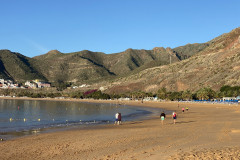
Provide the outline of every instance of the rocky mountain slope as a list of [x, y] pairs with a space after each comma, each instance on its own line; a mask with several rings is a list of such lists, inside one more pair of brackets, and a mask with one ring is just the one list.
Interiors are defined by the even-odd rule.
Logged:
[[93, 52], [85, 50], [78, 52], [64, 54], [57, 51], [51, 51], [44, 55], [39, 56], [32, 58], [37, 60], [37, 64], [44, 76], [48, 78], [49, 81], [55, 81], [59, 79], [70, 82], [80, 83], [84, 83], [95, 82], [108, 79], [115, 79], [116, 77], [129, 75], [133, 73], [133, 72], [137, 72], [145, 69], [151, 67], [168, 64], [170, 63], [170, 55], [172, 62], [176, 62], [180, 60], [177, 56], [171, 49], [157, 48], [151, 50], [139, 50], [129, 49], [125, 51], [120, 53], [110, 54], [106, 54], [98, 52]]
[[91, 84], [92, 88], [104, 87], [108, 93], [118, 93], [140, 90], [150, 92], [156, 92], [160, 87], [165, 87], [170, 90], [180, 91], [188, 89], [194, 91], [202, 87], [210, 87], [217, 90], [223, 85], [240, 85], [240, 75], [239, 71], [240, 67], [239, 61], [240, 57], [240, 27], [228, 33], [220, 36], [208, 42], [200, 44], [189, 44], [175, 48], [167, 48], [157, 47], [151, 50], [144, 50], [128, 49], [123, 52], [110, 54], [106, 54], [101, 52], [93, 52], [86, 50], [78, 52], [68, 53], [62, 53], [56, 50], [52, 50], [45, 54], [31, 58], [6, 50], [0, 50], [0, 78], [11, 79], [17, 81], [22, 81], [34, 79], [42, 79], [51, 82], [61, 81], [68, 82], [72, 82], [78, 85], [85, 83]]
[[46, 80], [46, 79], [38, 70], [35, 66], [35, 60], [22, 55], [21, 54], [12, 52], [8, 50], [0, 50], [0, 78], [8, 79], [20, 82], [27, 80], [39, 78], [40, 79]]
[[187, 89], [195, 91], [202, 87], [210, 87], [213, 89], [218, 90], [221, 86], [226, 85], [240, 85], [240, 27], [228, 33], [218, 37], [206, 43], [206, 47], [191, 57], [182, 61], [168, 65], [160, 66], [147, 69], [140, 72], [124, 78], [120, 79], [113, 84], [104, 87], [108, 88], [108, 92], [116, 93], [121, 92], [125, 92], [135, 90], [140, 90], [150, 92], [156, 92], [160, 87], [165, 87], [169, 90], [176, 91], [187, 90]]
[[188, 44], [188, 45], [179, 47], [174, 49], [169, 48], [157, 47], [152, 50], [144, 50], [128, 49], [123, 52], [111, 54], [106, 54], [99, 52], [93, 52], [86, 50], [78, 52], [70, 53], [62, 53], [56, 50], [51, 51], [46, 54], [35, 57], [33, 59], [37, 60], [37, 65], [43, 75], [50, 81], [54, 81], [61, 80], [69, 82], [80, 83], [93, 83], [98, 82], [104, 80], [113, 80], [119, 77], [123, 77], [128, 76], [132, 74], [137, 73], [145, 69], [158, 66], [166, 65], [170, 63], [174, 63], [188, 58], [197, 53], [203, 50], [207, 45], [205, 44]]

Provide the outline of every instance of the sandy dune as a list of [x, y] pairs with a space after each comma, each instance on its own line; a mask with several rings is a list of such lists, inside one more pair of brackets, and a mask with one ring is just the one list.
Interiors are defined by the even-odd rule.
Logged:
[[[150, 120], [128, 122], [121, 125], [107, 125], [74, 130], [42, 134], [25, 137], [13, 140], [0, 142], [0, 159], [32, 159], [60, 159], [64, 160], [69, 159], [100, 159], [104, 160], [111, 159], [125, 159], [123, 160], [134, 159], [144, 160], [153, 159], [216, 159], [240, 159], [240, 117], [239, 106], [234, 106], [215, 104], [196, 104], [180, 103], [180, 108], [177, 107], [177, 103], [146, 102], [143, 104], [136, 102], [126, 102], [129, 104], [134, 105], [165, 108], [171, 110], [177, 110], [178, 114], [177, 122], [175, 126], [169, 114], [162, 127], [159, 117], [154, 117]], [[182, 114], [180, 110], [182, 106], [188, 106], [190, 110]]]

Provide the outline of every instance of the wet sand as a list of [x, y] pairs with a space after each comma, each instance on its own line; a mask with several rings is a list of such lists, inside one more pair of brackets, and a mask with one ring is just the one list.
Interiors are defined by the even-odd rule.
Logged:
[[[71, 159], [73, 160], [78, 159], [100, 159], [104, 160], [111, 159], [151, 159], [149, 160], [169, 159], [240, 159], [240, 111], [239, 106], [232, 105], [210, 104], [203, 104], [181, 103], [179, 109], [176, 102], [144, 102], [143, 104], [140, 102], [114, 101], [92, 101], [95, 102], [117, 103], [133, 105], [164, 108], [168, 110], [176, 110], [178, 114], [177, 122], [174, 126], [171, 116], [168, 114], [163, 126], [159, 117], [154, 117], [149, 120], [129, 122], [118, 125], [107, 125], [64, 131], [34, 135], [6, 141], [0, 142], [0, 151], [1, 159], [22, 159], [26, 160], [39, 159], [60, 159], [64, 160]], [[181, 107], [189, 107], [189, 111], [181, 113]]]

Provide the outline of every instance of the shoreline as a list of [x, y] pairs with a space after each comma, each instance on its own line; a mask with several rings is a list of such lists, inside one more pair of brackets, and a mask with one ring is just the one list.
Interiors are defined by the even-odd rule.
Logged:
[[[75, 122], [73, 122], [66, 125], [64, 124], [60, 126], [52, 126], [41, 128], [33, 128], [28, 130], [16, 131], [2, 132], [0, 138], [1, 138], [5, 141], [7, 141], [24, 137], [31, 136], [37, 134], [53, 133], [56, 132], [68, 130], [84, 129], [86, 128], [93, 129], [98, 128], [100, 127], [104, 129], [105, 125], [110, 125], [114, 124], [114, 121], [109, 121], [105, 123], [96, 123], [93, 121], [86, 121], [86, 123], [93, 123], [91, 124], [85, 124], [84, 122], [81, 124], [77, 124], [78, 121]], [[13, 100], [20, 100], [25, 101], [23, 100], [38, 101], [55, 101], [62, 102], [60, 101], [67, 102], [77, 102], [82, 103], [103, 104], [115, 104], [121, 106], [129, 105], [128, 104], [128, 102], [126, 102], [115, 100], [103, 100], [83, 99], [64, 99], [44, 98], [30, 98], [26, 97], [22, 98], [18, 97], [1, 97], [0, 99]], [[134, 121], [140, 121], [145, 120], [152, 119], [157, 116], [154, 114], [154, 110], [150, 110], [151, 113], [148, 115], [144, 115], [144, 117], [140, 118], [140, 116], [137, 116], [137, 118], [130, 119], [126, 120], [123, 119], [123, 123], [127, 124], [128, 123]], [[135, 105], [131, 105], [131, 101], [129, 106], [130, 106], [142, 108], [144, 111], [146, 108], [150, 108], [150, 107], [140, 106], [139, 104]], [[151, 107], [151, 108], [155, 108], [156, 110], [156, 107]], [[149, 109], [145, 111], [149, 112]]]
[[[240, 120], [240, 110], [238, 106], [231, 105], [211, 104], [199, 104], [179, 103], [180, 107], [176, 108], [178, 103], [164, 102], [134, 102], [128, 102], [127, 105], [143, 106], [144, 107], [164, 108], [168, 110], [177, 110], [179, 115], [175, 126], [169, 114], [162, 125], [159, 117], [152, 117], [152, 119], [140, 121], [134, 121], [117, 126], [112, 124], [91, 128], [62, 131], [51, 133], [47, 133], [19, 138], [19, 139], [0, 142], [0, 153], [3, 159], [92, 159], [160, 159], [181, 159], [179, 158], [188, 159], [200, 158], [221, 159], [221, 156], [227, 159], [236, 158], [240, 157], [238, 153], [240, 146], [240, 127], [238, 123]], [[189, 111], [181, 114], [181, 107], [187, 106]], [[97, 100], [92, 103], [106, 103], [106, 101]]]
[[[106, 102], [107, 103], [115, 102], [115, 104], [122, 102], [126, 102], [122, 104], [133, 103], [145, 104], [150, 102], [151, 103], [170, 103], [193, 104], [198, 104], [221, 105], [234, 105], [236, 106], [240, 104], [240, 103], [236, 103], [232, 104], [233, 103], [216, 103], [212, 102], [212, 103], [199, 102], [187, 101], [143, 101], [143, 103], [140, 102], [142, 101], [128, 100], [113, 100], [91, 99], [85, 99], [67, 98], [40, 98], [22, 97], [0, 97], [0, 99], [21, 100], [32, 100], [49, 101], [72, 101], [79, 102], [100, 103]], [[151, 107], [150, 105], [149, 107]]]

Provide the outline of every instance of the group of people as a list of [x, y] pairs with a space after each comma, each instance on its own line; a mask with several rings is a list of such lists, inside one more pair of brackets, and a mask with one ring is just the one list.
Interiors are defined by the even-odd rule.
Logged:
[[115, 124], [119, 124], [117, 125], [121, 124], [121, 112], [120, 114], [119, 112], [115, 114]]
[[[115, 115], [115, 124], [116, 124], [120, 125], [121, 123], [121, 113], [117, 112]], [[166, 119], [166, 113], [165, 115], [164, 110], [160, 115], [160, 117], [162, 125], [164, 124], [164, 120]], [[173, 123], [176, 124], [177, 114], [175, 111], [171, 113], [173, 114], [172, 115]], [[185, 110], [185, 108], [182, 108], [182, 114]], [[188, 111], [188, 107], [186, 107], [186, 111]], [[179, 109], [179, 104], [178, 107]]]
[[[183, 114], [185, 110], [185, 109], [183, 106], [182, 111]], [[186, 111], [188, 111], [188, 109], [190, 108], [186, 107]]]
[[[166, 113], [165, 115], [164, 110], [160, 115], [162, 126], [166, 117]], [[172, 114], [173, 122], [175, 125], [177, 117], [177, 113], [174, 111]], [[182, 114], [185, 110], [185, 108], [182, 108]], [[190, 108], [186, 107], [186, 111], [188, 111], [188, 109]], [[179, 109], [179, 104], [178, 107]]]
[[[163, 125], [164, 121], [166, 117], [166, 114], [163, 112], [165, 111], [163, 111], [160, 116], [162, 125]], [[174, 124], [176, 123], [177, 115], [177, 114], [178, 113], [174, 112], [173, 111], [172, 116]]]

